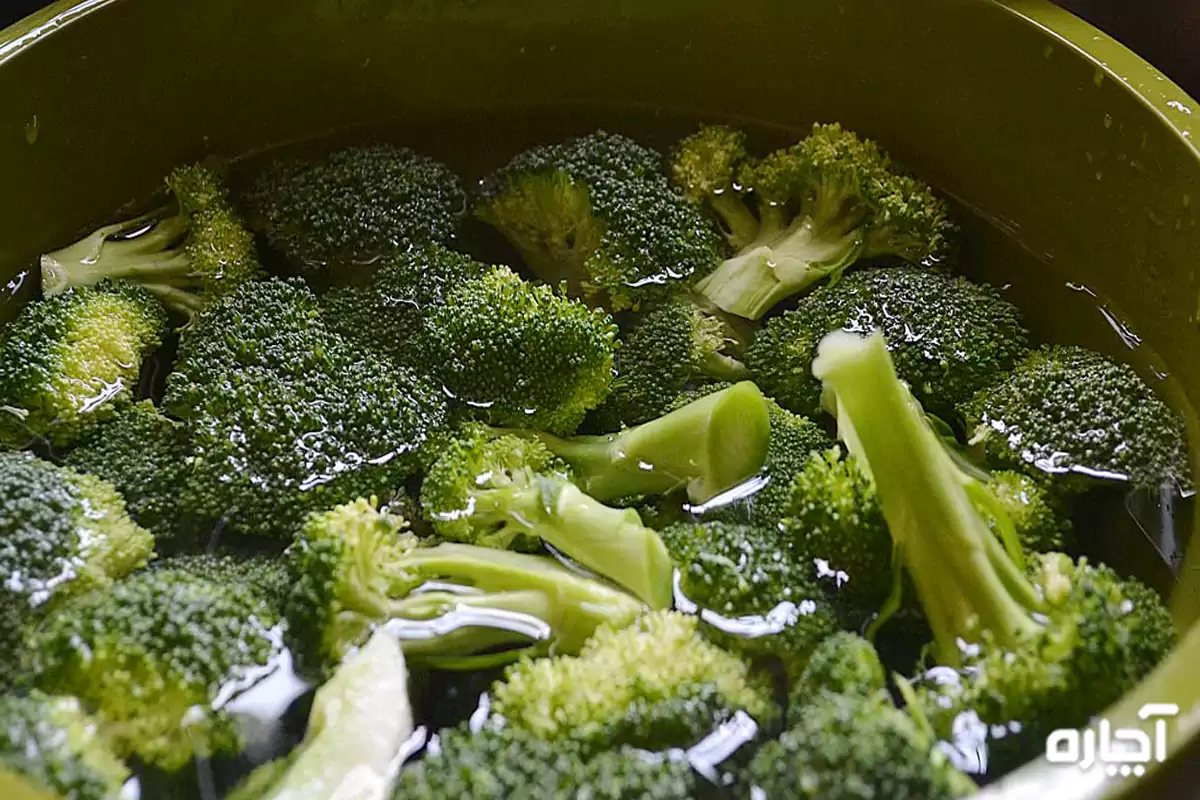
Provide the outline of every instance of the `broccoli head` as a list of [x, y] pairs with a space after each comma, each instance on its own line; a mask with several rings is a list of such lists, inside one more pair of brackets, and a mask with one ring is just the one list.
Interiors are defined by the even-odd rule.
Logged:
[[[1027, 557], [1040, 553], [1063, 550], [1072, 526], [1067, 512], [1062, 506], [1061, 497], [1049, 489], [1044, 482], [1018, 472], [1000, 470], [991, 473], [991, 480], [985, 484], [989, 492], [997, 501], [1004, 514], [1011, 523]], [[996, 517], [989, 517], [989, 525], [998, 533]]]
[[25, 306], [15, 320], [5, 328], [0, 347], [0, 444], [17, 450], [43, 438], [55, 446], [65, 446], [79, 437], [90, 426], [110, 418], [116, 406], [129, 400], [136, 391], [143, 359], [159, 345], [167, 329], [165, 316], [153, 297], [143, 289], [123, 284], [104, 283], [93, 287], [80, 288]]
[[537, 147], [522, 154], [484, 180], [476, 216], [500, 230], [513, 244], [539, 279], [555, 286], [565, 282], [571, 295], [586, 297], [615, 311], [641, 306], [645, 302], [668, 295], [679, 285], [710, 271], [721, 259], [719, 236], [693, 205], [671, 187], [664, 171], [661, 155], [624, 137], [601, 131], [559, 144]]
[[46, 296], [57, 295], [73, 287], [93, 285], [105, 279], [129, 281], [141, 285], [171, 310], [192, 318], [210, 299], [225, 294], [243, 283], [263, 276], [252, 236], [230, 204], [223, 179], [214, 169], [193, 165], [175, 169], [165, 181], [175, 202], [147, 215], [100, 228], [79, 241], [41, 258], [42, 289]]
[[490, 423], [542, 429], [562, 435], [573, 433], [588, 411], [602, 403], [610, 388], [617, 328], [605, 311], [588, 309], [583, 303], [558, 296], [550, 287], [530, 284], [505, 267], [495, 267], [480, 277], [465, 282], [450, 290], [444, 303], [433, 308], [425, 321], [430, 361], [424, 365], [427, 373], [438, 376], [447, 392]]
[[262, 281], [248, 284], [204, 310], [183, 339], [175, 370], [169, 377], [163, 405], [189, 425], [194, 455], [190, 478], [181, 498], [186, 510], [200, 520], [221, 520], [237, 532], [288, 538], [303, 523], [307, 513], [369, 494], [390, 495], [419, 467], [422, 447], [441, 428], [446, 416], [445, 400], [437, 388], [416, 374], [371, 354], [357, 351], [321, 323], [317, 299], [299, 279]]
[[372, 273], [377, 265], [412, 248], [453, 244], [466, 208], [466, 196], [457, 176], [447, 166], [409, 149], [387, 145], [348, 147], [315, 159], [283, 159], [270, 165], [258, 175], [243, 197], [251, 227], [264, 233], [268, 245], [308, 279], [322, 285], [356, 282]]
[[73, 800], [113, 800], [120, 796], [131, 771], [108, 749], [93, 719], [89, 718], [75, 698], [60, 696], [52, 697], [34, 691], [27, 696], [11, 694], [0, 697], [0, 795], [15, 800], [26, 800], [63, 798]]
[[361, 499], [310, 517], [287, 552], [293, 585], [285, 604], [289, 636], [298, 664], [309, 672], [323, 672], [337, 665], [348, 652], [364, 643], [374, 628], [384, 626], [400, 638], [408, 658], [469, 668], [517, 657], [517, 653], [496, 655], [484, 652], [503, 644], [552, 644], [557, 652], [575, 652], [600, 624], [628, 625], [644, 607], [633, 597], [575, 572], [549, 558], [452, 543], [423, 548], [403, 518], [378, 510], [373, 501]]
[[154, 561], [148, 566], [152, 570], [171, 570], [185, 573], [218, 585], [244, 588], [252, 592], [272, 609], [281, 611], [284, 599], [291, 590], [291, 575], [286, 560], [276, 556], [220, 552], [212, 553], [179, 555]]
[[242, 744], [231, 719], [216, 706], [221, 688], [253, 667], [265, 665], [276, 651], [278, 638], [271, 630], [278, 618], [251, 591], [234, 586], [218, 585], [179, 570], [160, 569], [132, 575], [108, 589], [79, 597], [50, 615], [32, 635], [29, 648], [30, 682], [44, 692], [76, 696], [95, 712], [116, 752], [171, 771], [181, 768], [193, 757], [236, 752]]
[[[748, 157], [742, 134], [722, 127], [707, 127], [680, 143], [672, 167], [674, 178], [694, 200], [706, 202], [719, 220], [736, 253], [698, 283], [696, 289], [720, 309], [751, 319], [759, 319], [784, 298], [798, 293], [826, 277], [836, 277], [864, 260], [892, 255], [927, 267], [946, 258], [956, 231], [947, 206], [926, 184], [897, 170], [886, 154], [874, 143], [836, 125], [816, 125], [806, 139], [759, 160]], [[745, 204], [748, 193], [756, 197], [754, 212]]]
[[860, 693], [867, 695], [886, 689], [884, 668], [877, 651], [867, 639], [848, 631], [841, 631], [833, 634], [821, 641], [813, 651], [800, 676], [789, 686], [789, 721], [793, 723], [802, 720], [807, 705], [825, 693], [840, 694]]
[[827, 333], [838, 329], [864, 333], [879, 328], [887, 339], [897, 371], [929, 412], [951, 414], [954, 408], [1009, 369], [1027, 350], [1027, 336], [1017, 309], [989, 287], [938, 272], [908, 267], [894, 267], [855, 272], [802, 298], [794, 309], [770, 320], [747, 352], [747, 365], [763, 390], [794, 412], [812, 416], [821, 412], [820, 383], [812, 377], [811, 368], [817, 347]]
[[607, 507], [585, 494], [567, 478], [562, 467], [540, 441], [509, 435], [492, 436], [487, 428], [470, 424], [442, 453], [426, 475], [422, 487], [422, 504], [435, 532], [446, 538], [483, 546], [531, 550], [543, 542], [587, 568], [630, 590], [653, 608], [670, 607], [673, 563], [657, 533], [643, 525], [636, 511]]
[[777, 713], [768, 688], [751, 674], [742, 660], [703, 639], [698, 631], [696, 617], [661, 610], [641, 617], [635, 624], [621, 628], [603, 626], [587, 641], [579, 655], [537, 659], [524, 659], [510, 667], [491, 692], [492, 710], [505, 720], [506, 725], [548, 740], [635, 746], [658, 750], [695, 744], [739, 710], [765, 723]]
[[1189, 486], [1191, 481], [1182, 422], [1130, 367], [1078, 346], [1047, 346], [1029, 354], [1007, 374], [971, 398], [962, 398], [962, 413], [972, 434], [971, 442], [982, 448], [989, 460], [1037, 476], [1047, 473], [1072, 475], [1082, 484], [1098, 480], [1125, 481], [1141, 486], [1155, 486], [1166, 480]]

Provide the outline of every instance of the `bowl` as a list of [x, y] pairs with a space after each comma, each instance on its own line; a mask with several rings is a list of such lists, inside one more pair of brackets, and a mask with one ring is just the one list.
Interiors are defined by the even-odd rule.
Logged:
[[[1012, 273], [1016, 301], [1039, 308], [1042, 333], [1069, 328], [1074, 339], [1133, 359], [1185, 417], [1195, 452], [1200, 452], [1200, 330], [1196, 326], [1200, 245], [1200, 155], [1192, 138], [1196, 103], [1164, 76], [1103, 33], [1042, 0], [838, 0], [280, 0], [190, 0], [66, 0], [0, 33], [0, 323], [10, 319], [37, 282], [34, 258], [154, 191], [170, 166], [215, 154], [245, 154], [297, 138], [385, 130], [436, 156], [451, 157], [465, 144], [483, 167], [540, 138], [606, 126], [671, 136], [700, 120], [724, 120], [784, 136], [817, 121], [837, 120], [874, 139], [972, 212], [972, 262], [992, 281]], [[1171, 598], [1180, 629], [1191, 632], [1161, 670], [1177, 674], [1175, 697], [1145, 698], [1136, 690], [1106, 715], [1115, 725], [1154, 727], [1135, 713], [1144, 702], [1175, 703], [1181, 709], [1164, 727], [1171, 757], [1135, 780], [1037, 760], [982, 793], [994, 798], [1073, 798], [1186, 796], [1200, 777], [1200, 675], [1189, 674], [1188, 653], [1200, 645], [1200, 548], [1194, 547]]]

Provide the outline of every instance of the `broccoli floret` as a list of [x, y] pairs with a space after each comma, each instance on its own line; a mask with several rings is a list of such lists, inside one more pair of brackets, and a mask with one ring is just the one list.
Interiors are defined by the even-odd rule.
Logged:
[[550, 287], [529, 284], [506, 267], [495, 267], [482, 276], [451, 289], [444, 303], [433, 308], [425, 321], [430, 360], [424, 371], [439, 378], [447, 392], [489, 423], [541, 429], [562, 435], [573, 433], [588, 411], [602, 403], [610, 388], [617, 327], [605, 311], [588, 309], [582, 302], [558, 296]]
[[249, 589], [215, 584], [180, 570], [155, 570], [132, 575], [108, 589], [79, 597], [50, 615], [32, 635], [28, 653], [31, 683], [44, 692], [77, 696], [95, 712], [118, 755], [135, 757], [171, 772], [184, 766], [192, 757], [235, 752], [242, 744], [231, 719], [214, 705], [221, 687], [256, 666], [265, 665], [276, 650], [278, 637], [271, 630], [278, 618]]
[[219, 585], [244, 588], [253, 592], [272, 609], [281, 612], [284, 600], [291, 589], [291, 574], [286, 560], [277, 556], [225, 553], [180, 555], [155, 561], [149, 567], [153, 570], [169, 570], [182, 572]]
[[373, 502], [363, 499], [311, 516], [288, 551], [293, 587], [285, 603], [290, 643], [301, 669], [316, 673], [335, 667], [351, 649], [364, 643], [372, 629], [385, 625], [400, 637], [408, 658], [468, 668], [518, 657], [519, 653], [491, 654], [482, 652], [501, 644], [528, 643], [543, 649], [548, 642], [557, 652], [576, 652], [599, 624], [608, 623], [618, 627], [631, 623], [644, 607], [635, 598], [558, 564], [554, 559], [454, 543], [422, 548], [404, 519], [378, 510]]
[[191, 476], [181, 498], [185, 509], [199, 519], [220, 520], [235, 531], [284, 538], [291, 537], [309, 513], [367, 494], [390, 495], [420, 466], [421, 448], [441, 428], [447, 413], [441, 391], [424, 379], [377, 356], [356, 350], [322, 324], [316, 298], [299, 279], [261, 281], [249, 284], [205, 309], [182, 342], [175, 369], [167, 383], [164, 406], [189, 424], [194, 452]]
[[983, 449], [990, 461], [1037, 476], [1047, 473], [1075, 476], [1079, 485], [1101, 480], [1127, 481], [1140, 486], [1156, 486], [1164, 480], [1190, 486], [1187, 450], [1182, 422], [1127, 365], [1112, 361], [1102, 355], [1077, 346], [1047, 346], [1028, 355], [1009, 374], [971, 398], [963, 398], [962, 413], [972, 434], [971, 442]]
[[747, 352], [747, 365], [763, 390], [793, 412], [814, 416], [821, 412], [820, 385], [810, 373], [817, 346], [826, 334], [834, 330], [867, 331], [878, 328], [887, 338], [898, 373], [929, 412], [946, 415], [1012, 366], [1026, 352], [1027, 336], [1017, 309], [989, 287], [938, 272], [906, 267], [894, 267], [853, 272], [831, 285], [820, 287], [799, 301], [796, 308], [770, 320]]
[[569, 480], [543, 443], [510, 435], [492, 436], [484, 426], [470, 425], [448, 446], [427, 473], [422, 486], [422, 506], [436, 533], [447, 539], [496, 548], [532, 549], [542, 542], [627, 589], [655, 609], [671, 606], [673, 565], [658, 534], [643, 525], [635, 510], [610, 508], [587, 496]]
[[600, 627], [578, 655], [538, 659], [525, 658], [508, 669], [503, 680], [492, 687], [492, 710], [510, 726], [548, 740], [635, 746], [656, 749], [693, 745], [740, 710], [765, 723], [777, 713], [767, 686], [753, 677], [742, 660], [703, 639], [698, 632], [696, 617], [661, 610], [647, 615], [628, 628]]
[[466, 196], [457, 176], [447, 166], [409, 149], [387, 145], [349, 147], [313, 160], [291, 159], [277, 161], [261, 172], [243, 198], [251, 228], [262, 230], [269, 245], [307, 278], [321, 285], [357, 282], [369, 276], [376, 266], [413, 248], [453, 244], [466, 208]]
[[100, 228], [74, 244], [41, 257], [41, 281], [44, 295], [53, 296], [79, 286], [90, 286], [106, 279], [130, 281], [143, 286], [171, 310], [192, 318], [208, 301], [262, 275], [252, 235], [245, 227], [231, 205], [222, 177], [212, 169], [196, 165], [175, 169], [165, 181], [175, 202], [147, 215]]
[[818, 581], [811, 561], [794, 559], [788, 542], [776, 528], [713, 522], [705, 524], [675, 524], [663, 530], [662, 537], [679, 568], [678, 589], [686, 600], [700, 609], [706, 636], [725, 648], [751, 656], [776, 656], [793, 676], [800, 672], [815, 646], [841, 626]]
[[[945, 259], [956, 231], [947, 207], [924, 182], [899, 171], [877, 145], [835, 125], [817, 124], [810, 135], [793, 146], [758, 160], [747, 157], [743, 135], [724, 127], [707, 127], [680, 143], [672, 168], [675, 179], [695, 201], [706, 202], [717, 215], [736, 254], [697, 284], [696, 289], [720, 309], [751, 319], [759, 319], [780, 301], [831, 275], [835, 280], [844, 271], [867, 259], [893, 255], [927, 267]], [[746, 193], [756, 196], [756, 214], [745, 204]]]
[[[1044, 483], [1024, 474], [1003, 470], [992, 472], [990, 481], [986, 483], [988, 491], [997, 501], [1014, 529], [1026, 556], [1063, 549], [1071, 529], [1071, 522], [1066, 512], [1061, 506], [1061, 498], [1045, 487]], [[989, 525], [998, 533], [995, 517], [989, 517]], [[987, 516], [986, 508], [980, 508]]]
[[720, 237], [693, 205], [671, 187], [664, 172], [661, 155], [622, 136], [599, 132], [580, 138], [527, 151], [485, 179], [475, 214], [501, 231], [519, 251], [527, 265], [542, 281], [556, 286], [565, 282], [571, 295], [584, 296], [617, 312], [671, 294], [678, 286], [708, 271], [720, 261]]
[[561, 800], [565, 798], [592, 798], [596, 800], [677, 800], [702, 796], [703, 781], [680, 754], [652, 754], [628, 746], [596, 751], [571, 742], [545, 740], [511, 727], [488, 724], [476, 733], [463, 726], [439, 732], [436, 751], [427, 753], [423, 760], [402, 769], [392, 800], [440, 800], [447, 797], [462, 800], [491, 800], [498, 797], [519, 797], [528, 800]]
[[813, 651], [799, 678], [791, 683], [789, 694], [789, 720], [794, 723], [802, 720], [807, 705], [825, 693], [840, 694], [860, 693], [867, 695], [886, 689], [884, 669], [876, 649], [867, 639], [848, 631], [840, 631], [822, 640]]
[[488, 267], [462, 254], [437, 246], [412, 250], [382, 259], [369, 285], [339, 287], [325, 294], [321, 299], [323, 317], [330, 328], [360, 347], [378, 352], [405, 366], [424, 367], [434, 362], [429, 356], [424, 336], [424, 321], [434, 307], [443, 303], [450, 292], [461, 284], [484, 275]]
[[580, 436], [564, 439], [546, 434], [534, 434], [549, 450], [567, 463], [582, 491], [602, 502], [666, 493], [685, 487], [692, 502], [700, 504], [754, 476], [764, 465], [770, 440], [769, 402], [752, 382], [742, 382], [723, 390], [700, 398], [650, 422], [609, 435]]
[[954, 459], [895, 372], [883, 337], [877, 333], [865, 338], [839, 331], [823, 341], [813, 367], [836, 407], [840, 434], [871, 476], [894, 542], [935, 638], [929, 654], [941, 665], [971, 668], [966, 695], [984, 723], [1012, 732], [1007, 723], [1019, 721], [1021, 734], [1001, 738], [996, 760], [1003, 763], [1042, 748], [1050, 729], [1079, 726], [1141, 679], [1168, 650], [1174, 638], [1169, 614], [1152, 592], [1136, 591], [1140, 607], [1126, 601], [1124, 584], [1111, 571], [1057, 554], [1035, 557], [1032, 580], [1023, 573], [1021, 548], [1007, 535], [1004, 544], [989, 530], [989, 518], [975, 506], [986, 487]]
[[125, 499], [131, 518], [152, 532], [159, 548], [186, 545], [198, 532], [196, 521], [188, 519], [181, 505], [181, 494], [188, 482], [190, 474], [188, 462], [191, 453], [188, 432], [182, 424], [161, 414], [149, 399], [117, 410], [112, 420], [89, 431], [65, 457], [64, 463], [80, 472], [92, 474], [112, 483]]
[[18, 450], [42, 438], [61, 448], [79, 437], [88, 427], [111, 417], [114, 408], [132, 397], [137, 387], [143, 358], [159, 345], [166, 330], [166, 317], [154, 299], [143, 289], [123, 284], [106, 283], [89, 288], [81, 288], [25, 306], [17, 318], [6, 327], [0, 346], [0, 444]]
[[51, 697], [34, 691], [27, 696], [7, 695], [0, 697], [0, 795], [13, 800], [112, 800], [120, 796], [130, 771], [108, 748], [97, 729], [96, 722], [87, 716], [77, 699], [70, 697]]
[[894, 800], [951, 800], [975, 793], [975, 783], [955, 768], [946, 754], [938, 748], [935, 735], [925, 723], [896, 708], [885, 690], [868, 693], [853, 692], [846, 694], [824, 693], [805, 706], [797, 723], [776, 740], [763, 745], [745, 771], [744, 780], [769, 797], [820, 798], [824, 800], [874, 800], [879, 797]]

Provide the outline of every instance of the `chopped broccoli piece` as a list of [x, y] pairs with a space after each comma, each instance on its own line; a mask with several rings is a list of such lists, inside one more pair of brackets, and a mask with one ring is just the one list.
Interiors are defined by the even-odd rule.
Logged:
[[[742, 134], [722, 127], [707, 127], [680, 143], [672, 168], [675, 179], [693, 200], [707, 202], [720, 221], [736, 254], [699, 282], [695, 288], [720, 309], [756, 320], [784, 299], [827, 277], [835, 278], [864, 260], [893, 255], [926, 266], [945, 260], [956, 231], [945, 202], [937, 198], [926, 184], [898, 170], [876, 144], [836, 125], [817, 125], [808, 137], [793, 146], [756, 161], [748, 156]], [[746, 204], [744, 195], [754, 193], [757, 215]]]
[[761, 469], [766, 458], [770, 435], [769, 403], [753, 383], [742, 382], [723, 390], [700, 398], [657, 419], [615, 434], [566, 438], [534, 433], [550, 451], [568, 463], [581, 490], [602, 502], [646, 495], [662, 494], [686, 487], [691, 502], [699, 504], [745, 481]]
[[218, 585], [243, 588], [253, 592], [272, 609], [281, 612], [284, 600], [291, 590], [291, 574], [286, 560], [275, 556], [226, 553], [180, 555], [155, 561], [149, 567], [153, 570], [164, 569], [186, 573]]
[[174, 204], [134, 219], [101, 228], [75, 243], [41, 258], [42, 291], [48, 298], [76, 287], [94, 285], [105, 279], [131, 281], [144, 287], [171, 310], [191, 318], [210, 300], [263, 275], [252, 236], [231, 206], [222, 177], [212, 169], [196, 165], [174, 169], [165, 182], [174, 197]]
[[[1025, 474], [1004, 470], [991, 473], [991, 479], [986, 485], [991, 495], [996, 498], [1015, 531], [1026, 556], [1063, 549], [1071, 528], [1071, 522], [1065, 510], [1061, 508], [1060, 498], [1045, 487], [1044, 483]], [[989, 525], [999, 534], [995, 518], [989, 518]], [[980, 508], [983, 512], [987, 515], [986, 508]]]
[[200, 528], [196, 520], [189, 520], [181, 504], [181, 495], [190, 478], [189, 463], [191, 449], [187, 430], [182, 424], [161, 414], [148, 399], [117, 410], [112, 420], [89, 431], [65, 457], [64, 463], [80, 472], [92, 474], [112, 483], [125, 499], [132, 519], [152, 532], [159, 548], [184, 545], [194, 539]]
[[611, 383], [616, 326], [605, 311], [588, 309], [583, 303], [558, 296], [550, 287], [527, 283], [506, 267], [495, 267], [479, 278], [469, 280], [450, 290], [444, 303], [431, 309], [426, 323], [430, 362], [423, 365], [427, 373], [438, 376], [447, 392], [490, 423], [542, 429], [562, 435], [573, 433], [588, 411], [604, 401]]
[[825, 693], [840, 694], [860, 693], [867, 695], [886, 689], [884, 669], [878, 653], [868, 640], [850, 631], [840, 631], [826, 638], [814, 649], [801, 675], [791, 685], [789, 695], [789, 720], [794, 723], [803, 717], [807, 705]]
[[453, 244], [466, 208], [466, 196], [456, 175], [444, 165], [412, 150], [388, 145], [376, 145], [345, 148], [315, 159], [289, 159], [277, 161], [261, 172], [243, 198], [251, 227], [264, 232], [267, 243], [307, 278], [319, 284], [341, 284], [361, 281], [380, 264], [413, 248]]
[[173, 772], [194, 757], [236, 752], [242, 744], [231, 719], [213, 706], [222, 687], [255, 666], [265, 665], [276, 650], [275, 615], [249, 589], [215, 584], [182, 571], [162, 569], [135, 574], [109, 588], [76, 598], [48, 617], [32, 636], [28, 655], [31, 682], [43, 692], [74, 695], [94, 710], [118, 756], [135, 756], [145, 762]]
[[636, 510], [609, 508], [580, 491], [541, 442], [509, 435], [492, 436], [487, 428], [471, 424], [448, 446], [426, 475], [422, 488], [422, 506], [436, 533], [446, 538], [482, 546], [528, 550], [542, 542], [631, 591], [654, 609], [670, 607], [673, 566], [659, 535], [642, 524]]
[[14, 800], [113, 800], [119, 796], [131, 772], [108, 748], [98, 731], [96, 722], [87, 716], [76, 699], [71, 697], [51, 697], [35, 692], [27, 696], [7, 695], [0, 697], [0, 796]]
[[17, 450], [43, 438], [53, 446], [64, 446], [78, 438], [88, 427], [111, 417], [115, 407], [134, 396], [143, 359], [159, 345], [166, 330], [166, 316], [146, 290], [123, 284], [104, 283], [90, 288], [81, 288], [25, 306], [16, 319], [6, 327], [0, 346], [0, 444]]
[[704, 633], [722, 647], [751, 656], [766, 655], [778, 657], [790, 674], [798, 674], [819, 642], [839, 629], [839, 621], [816, 579], [812, 561], [794, 559], [788, 542], [775, 527], [760, 528], [712, 521], [706, 524], [675, 524], [661, 533], [680, 570], [678, 588], [686, 599], [701, 609], [701, 618], [709, 624]]
[[898, 373], [929, 412], [946, 414], [1014, 365], [1027, 349], [1027, 336], [1017, 309], [989, 287], [938, 272], [906, 267], [893, 267], [855, 272], [802, 298], [796, 308], [770, 320], [747, 352], [747, 365], [763, 390], [794, 412], [815, 417], [821, 410], [821, 385], [812, 377], [811, 368], [819, 344], [826, 334], [835, 330], [862, 331], [880, 329], [887, 338]]
[[1082, 485], [1097, 480], [1128, 481], [1136, 485], [1155, 486], [1166, 480], [1189, 486], [1191, 481], [1182, 422], [1127, 365], [1117, 363], [1102, 355], [1076, 346], [1047, 346], [1027, 355], [1011, 372], [971, 398], [963, 398], [962, 410], [973, 444], [980, 446], [991, 461], [1037, 476], [1045, 473], [1073, 475]]
[[248, 284], [204, 310], [182, 342], [176, 368], [167, 381], [164, 406], [189, 424], [195, 457], [182, 501], [186, 510], [201, 519], [221, 520], [235, 531], [284, 538], [292, 536], [310, 512], [372, 493], [387, 496], [420, 466], [421, 448], [441, 428], [446, 416], [445, 400], [434, 386], [412, 372], [370, 354], [357, 351], [321, 323], [316, 297], [298, 279], [262, 281]]
[[293, 587], [285, 604], [289, 639], [298, 664], [308, 672], [324, 672], [337, 665], [349, 650], [362, 644], [374, 628], [386, 625], [398, 634], [408, 658], [469, 668], [518, 655], [499, 655], [483, 652], [500, 644], [549, 642], [557, 652], [576, 652], [600, 623], [619, 626], [630, 624], [644, 606], [629, 595], [580, 575], [549, 558], [452, 543], [422, 548], [403, 518], [377, 510], [374, 503], [363, 499], [311, 516], [288, 551]]
[[639, 307], [642, 303], [665, 297], [681, 284], [708, 271], [720, 261], [720, 237], [696, 208], [668, 184], [660, 154], [623, 137], [601, 131], [559, 144], [534, 148], [520, 155], [484, 180], [475, 214], [501, 231], [516, 247], [531, 270], [543, 281], [556, 286], [565, 282], [572, 296], [583, 296], [614, 311]]
[[545, 739], [664, 749], [675, 746], [691, 746], [739, 710], [764, 722], [777, 713], [768, 688], [753, 678], [744, 662], [700, 637], [695, 617], [661, 610], [644, 616], [628, 628], [600, 627], [577, 656], [562, 655], [547, 659], [523, 659], [508, 669], [503, 680], [492, 687], [492, 710], [511, 726]]

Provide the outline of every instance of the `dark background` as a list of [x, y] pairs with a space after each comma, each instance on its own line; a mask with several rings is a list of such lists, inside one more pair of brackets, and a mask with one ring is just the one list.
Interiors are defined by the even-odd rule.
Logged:
[[[1200, 0], [1057, 0], [1059, 4], [1075, 12], [1126, 44], [1164, 72], [1192, 95], [1200, 98]], [[0, 29], [45, 4], [45, 0], [0, 0]]]

